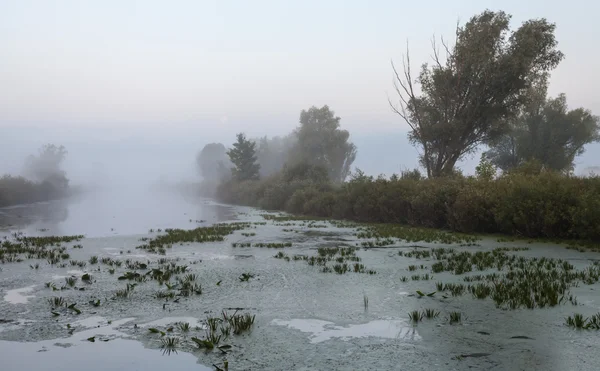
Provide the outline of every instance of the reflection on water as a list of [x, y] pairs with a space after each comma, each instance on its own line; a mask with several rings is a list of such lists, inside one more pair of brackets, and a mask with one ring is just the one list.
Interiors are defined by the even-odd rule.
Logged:
[[27, 293], [32, 292], [36, 285], [26, 287], [17, 289], [9, 290], [5, 293], [4, 300], [12, 304], [26, 304], [29, 298], [36, 297], [33, 295], [26, 295]]
[[[194, 370], [207, 371], [212, 369], [205, 366], [197, 364], [197, 359], [193, 355], [182, 352], [168, 356], [163, 356], [160, 350], [145, 349], [140, 342], [123, 339], [126, 335], [114, 329], [119, 325], [127, 322], [132, 319], [117, 320], [112, 325], [87, 330], [76, 333], [71, 337], [46, 341], [21, 343], [17, 342], [0, 341], [0, 357], [3, 361], [1, 370], [77, 371], [86, 370], [91, 371], [120, 370]], [[87, 341], [94, 336], [94, 342]]]
[[127, 190], [121, 189], [117, 191], [101, 190], [86, 193], [69, 199], [5, 208], [0, 208], [0, 231], [21, 230], [30, 235], [62, 235], [83, 234], [89, 237], [98, 237], [114, 235], [126, 235], [146, 233], [151, 228], [193, 228], [215, 222], [233, 220], [234, 215], [230, 207], [215, 204], [207, 200], [186, 198], [180, 195], [161, 191], [152, 191], [133, 187]]

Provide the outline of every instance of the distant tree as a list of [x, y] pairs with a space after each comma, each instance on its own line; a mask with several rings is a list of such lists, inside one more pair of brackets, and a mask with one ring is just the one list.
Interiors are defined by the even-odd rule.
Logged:
[[409, 138], [414, 145], [421, 147], [420, 161], [430, 178], [451, 174], [457, 161], [474, 152], [480, 145], [496, 139], [507, 131], [508, 119], [515, 116], [524, 102], [524, 93], [536, 76], [543, 75], [557, 66], [564, 56], [556, 49], [557, 43], [554, 34], [555, 26], [543, 19], [525, 21], [514, 33], [509, 30], [510, 14], [487, 10], [473, 17], [463, 26], [457, 26], [455, 45], [449, 46], [442, 38], [441, 45], [445, 53], [445, 59], [441, 57], [438, 45], [433, 41], [433, 65], [424, 64], [417, 79], [412, 75], [408, 51], [403, 64], [403, 71], [399, 72], [392, 62], [395, 79], [395, 89], [399, 99], [399, 104], [390, 103], [393, 109], [411, 128]]
[[475, 171], [477, 178], [484, 180], [493, 180], [496, 175], [497, 171], [496, 167], [488, 160], [485, 154], [482, 154], [479, 163], [476, 167]]
[[266, 136], [261, 138], [252, 140], [257, 144], [256, 148], [257, 160], [260, 166], [260, 176], [265, 177], [281, 171], [288, 160], [291, 148], [292, 149], [297, 141], [295, 134], [291, 134], [283, 137], [278, 136], [270, 138]]
[[412, 170], [402, 170], [400, 175], [400, 179], [404, 179], [421, 180], [423, 179], [423, 175], [421, 173], [419, 169], [416, 168]]
[[230, 173], [231, 164], [227, 154], [227, 151], [224, 145], [220, 143], [209, 143], [203, 147], [203, 148], [198, 154], [196, 158], [197, 169], [200, 175], [206, 180], [221, 180], [222, 178]]
[[513, 169], [530, 160], [537, 160], [542, 167], [549, 170], [568, 172], [572, 171], [574, 167], [574, 159], [583, 153], [587, 144], [600, 140], [600, 127], [599, 118], [592, 115], [590, 111], [580, 108], [569, 111], [566, 100], [566, 96], [562, 94], [553, 99], [546, 98], [547, 86], [545, 81], [531, 90], [529, 102], [515, 119], [509, 122], [509, 132], [490, 143], [490, 150], [485, 154], [490, 161], [504, 171]]
[[596, 177], [600, 176], [600, 166], [591, 166], [584, 168], [581, 173], [582, 176], [587, 177]]
[[256, 143], [247, 139], [243, 133], [239, 133], [237, 136], [237, 141], [233, 144], [233, 148], [228, 150], [227, 154], [234, 166], [232, 170], [233, 178], [239, 181], [250, 180], [254, 180], [259, 178], [260, 165], [257, 163], [256, 150], [255, 151]]
[[302, 111], [300, 117], [300, 125], [296, 131], [297, 142], [290, 155], [290, 162], [303, 162], [307, 164], [321, 166], [326, 169], [331, 180], [338, 183], [344, 181], [350, 173], [350, 168], [356, 157], [357, 151], [356, 146], [349, 141], [350, 132], [340, 129], [340, 117], [336, 117], [334, 112], [326, 105], [320, 108], [314, 106], [307, 110]]
[[47, 183], [59, 189], [63, 189], [68, 187], [68, 180], [65, 172], [61, 169], [61, 165], [68, 153], [64, 146], [57, 146], [53, 144], [47, 144], [41, 147], [37, 155], [30, 155], [25, 162], [25, 176], [34, 181], [42, 183]]

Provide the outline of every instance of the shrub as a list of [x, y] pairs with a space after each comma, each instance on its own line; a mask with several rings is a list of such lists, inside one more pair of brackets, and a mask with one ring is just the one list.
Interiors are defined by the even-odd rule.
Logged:
[[314, 168], [298, 166], [286, 169], [281, 173], [262, 180], [238, 183], [228, 182], [221, 185], [218, 191], [221, 200], [226, 202], [286, 211], [294, 213], [364, 222], [395, 223], [416, 226], [448, 229], [461, 232], [500, 233], [519, 235], [526, 237], [571, 238], [600, 241], [600, 178], [579, 178], [546, 171], [516, 171], [504, 174], [495, 179], [488, 176], [466, 177], [459, 174], [444, 178], [422, 179], [415, 176], [384, 178], [374, 178], [358, 172], [347, 182], [340, 186], [324, 183]]

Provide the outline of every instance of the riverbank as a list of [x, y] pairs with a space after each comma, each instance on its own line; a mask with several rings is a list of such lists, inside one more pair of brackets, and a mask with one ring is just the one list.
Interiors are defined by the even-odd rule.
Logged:
[[69, 187], [65, 188], [56, 186], [50, 182], [34, 182], [20, 176], [15, 176], [5, 175], [0, 178], [0, 208], [13, 206], [62, 199], [81, 191], [77, 188], [73, 188]]
[[257, 181], [227, 182], [220, 185], [216, 195], [221, 202], [289, 212], [294, 214], [371, 223], [388, 223], [449, 230], [464, 233], [493, 233], [526, 238], [564, 239], [588, 243], [600, 243], [600, 178], [567, 177], [550, 171], [534, 175], [518, 173], [503, 175], [496, 179], [485, 179], [459, 176], [434, 179], [423, 179], [407, 177], [378, 178], [359, 176], [339, 186], [308, 177], [294, 178], [283, 172], [274, 176]]

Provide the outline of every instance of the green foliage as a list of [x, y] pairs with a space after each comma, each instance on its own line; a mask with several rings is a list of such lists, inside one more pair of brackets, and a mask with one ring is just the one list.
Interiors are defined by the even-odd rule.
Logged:
[[69, 182], [64, 171], [62, 171], [60, 167], [67, 153], [66, 149], [62, 146], [58, 147], [52, 144], [48, 144], [41, 148], [38, 155], [32, 155], [27, 158], [25, 164], [24, 173], [26, 177], [6, 175], [0, 177], [0, 207], [10, 206], [18, 204], [52, 200], [61, 198], [66, 196]]
[[487, 160], [485, 154], [482, 154], [481, 157], [480, 162], [476, 168], [476, 174], [479, 179], [486, 180], [492, 180], [496, 174], [496, 170], [495, 166], [491, 162]]
[[264, 137], [252, 140], [257, 143], [256, 152], [258, 164], [260, 165], [260, 178], [272, 175], [282, 170], [288, 160], [290, 154], [290, 150], [294, 147], [297, 142], [297, 138], [295, 132], [283, 137], [276, 136], [272, 138]]
[[[269, 204], [271, 208], [306, 215], [373, 223], [392, 223], [414, 226], [444, 229], [468, 233], [500, 233], [530, 237], [600, 240], [600, 178], [586, 178], [568, 177], [558, 173], [545, 171], [535, 175], [524, 172], [506, 173], [495, 179], [468, 177], [451, 177], [417, 180], [410, 178], [393, 177], [389, 179], [368, 177], [359, 174], [339, 187], [307, 181], [303, 182], [295, 179], [288, 183], [277, 177], [254, 182], [245, 182], [227, 185], [227, 193], [223, 199], [229, 202], [255, 206]], [[276, 193], [268, 190], [277, 189]]]
[[334, 183], [339, 183], [345, 180], [350, 172], [350, 168], [356, 157], [357, 150], [355, 145], [349, 141], [350, 135], [348, 131], [340, 129], [340, 117], [336, 117], [334, 112], [326, 105], [320, 108], [314, 106], [300, 113], [300, 125], [296, 132], [298, 142], [291, 151], [290, 160], [294, 163], [298, 162], [322, 167], [326, 170], [329, 177]]
[[23, 177], [17, 177], [8, 175], [0, 176], [0, 207], [10, 206], [20, 204], [37, 202], [60, 198], [65, 195], [65, 190], [57, 188], [50, 182], [45, 182], [37, 183], [29, 180]]
[[237, 136], [237, 141], [233, 144], [233, 148], [227, 151], [230, 160], [234, 165], [232, 172], [233, 177], [236, 181], [255, 180], [259, 178], [259, 172], [260, 166], [257, 162], [256, 152], [255, 148], [257, 144], [247, 139], [243, 133], [239, 133]]
[[438, 45], [433, 45], [434, 64], [430, 65], [425, 64], [416, 79], [410, 68], [410, 58], [406, 55], [403, 72], [394, 67], [396, 91], [399, 99], [399, 105], [392, 105], [395, 110], [411, 128], [409, 139], [421, 149], [421, 162], [430, 178], [451, 174], [457, 161], [476, 150], [478, 146], [497, 138], [507, 130], [507, 118], [514, 117], [525, 101], [524, 93], [530, 85], [534, 76], [541, 76], [556, 67], [563, 57], [562, 53], [556, 49], [557, 43], [554, 34], [555, 26], [543, 19], [525, 21], [515, 32], [509, 29], [510, 17], [507, 13], [487, 11], [472, 17], [465, 25], [457, 27], [456, 43], [452, 47], [442, 40], [445, 57], [440, 56]]
[[558, 171], [571, 171], [574, 166], [574, 158], [584, 153], [584, 145], [600, 140], [600, 127], [599, 118], [582, 108], [568, 110], [566, 96], [562, 94], [553, 99], [546, 98], [547, 82], [543, 81], [529, 91], [529, 101], [518, 117], [510, 122], [510, 129], [507, 133], [491, 143], [491, 149], [486, 154], [494, 164], [506, 172], [532, 160], [538, 161], [542, 168]]

